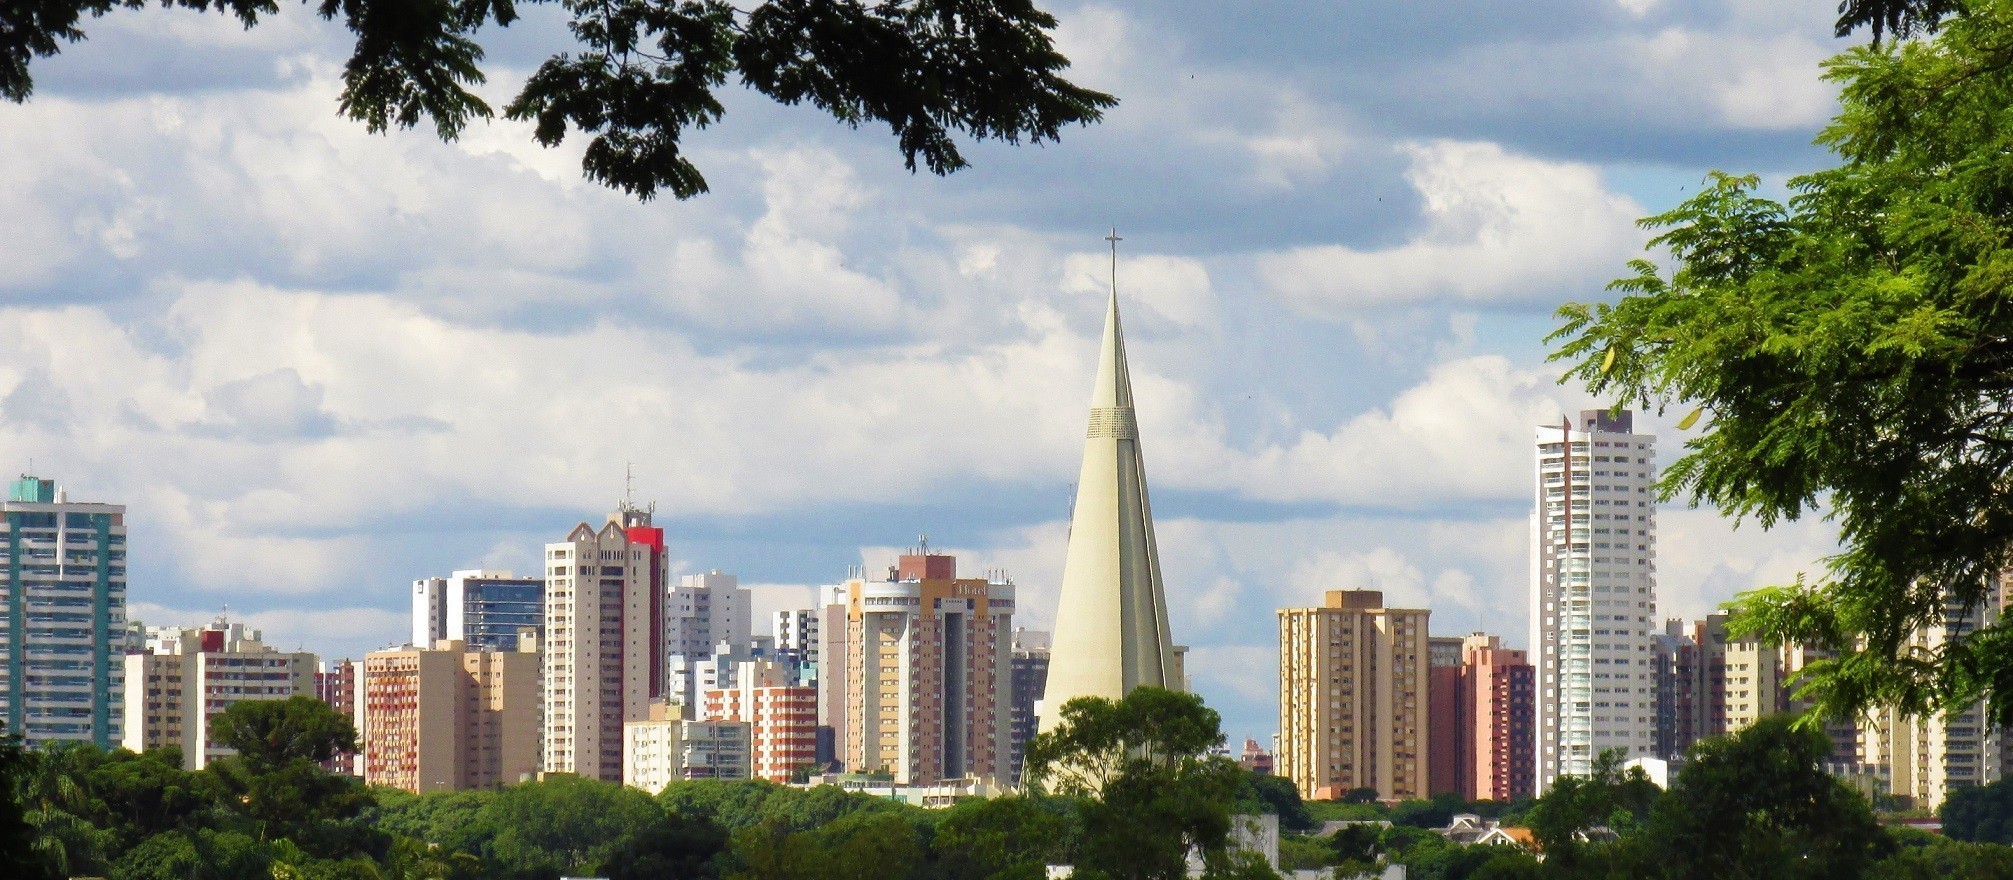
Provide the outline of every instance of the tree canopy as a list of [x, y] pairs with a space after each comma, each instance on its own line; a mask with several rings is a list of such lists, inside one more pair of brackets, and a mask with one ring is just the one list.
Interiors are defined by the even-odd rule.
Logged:
[[[502, 110], [507, 119], [533, 122], [536, 140], [550, 148], [575, 132], [590, 139], [582, 160], [585, 177], [647, 200], [663, 189], [682, 199], [707, 191], [705, 178], [680, 147], [687, 132], [719, 122], [725, 111], [718, 94], [730, 78], [783, 104], [809, 103], [846, 124], [881, 123], [890, 127], [907, 168], [945, 175], [968, 165], [956, 136], [1013, 143], [1054, 141], [1065, 126], [1093, 123], [1115, 98], [1074, 84], [1060, 75], [1070, 62], [1052, 46], [1055, 19], [1028, 0], [782, 0], [738, 5], [721, 0], [563, 0], [574, 44], [548, 57]], [[365, 0], [312, 0], [312, 9], [324, 20], [339, 20], [356, 37], [338, 104], [340, 112], [378, 132], [430, 122], [441, 139], [454, 140], [470, 121], [491, 118], [495, 111], [473, 90], [484, 82], [482, 28], [509, 26], [520, 18], [518, 0], [417, 0], [386, 4]], [[84, 38], [83, 20], [148, 5], [147, 0], [24, 0], [0, 5], [0, 97], [22, 103], [33, 93], [30, 62]], [[230, 14], [250, 29], [279, 12], [279, 0], [161, 0], [161, 5]]]
[[1957, 840], [2003, 844], [2013, 844], [2013, 778], [2003, 778], [1987, 785], [1962, 788], [1949, 794], [1939, 808], [1943, 835]]
[[1996, 600], [2000, 574], [2013, 564], [2013, 309], [2006, 308], [2013, 261], [2013, 0], [1971, 0], [1930, 39], [1856, 47], [1826, 62], [1826, 77], [1842, 86], [1842, 110], [1818, 139], [1841, 160], [1837, 167], [1793, 178], [1786, 203], [1761, 195], [1757, 178], [1715, 173], [1701, 194], [1644, 222], [1670, 265], [1640, 260], [1612, 287], [1625, 295], [1616, 303], [1565, 305], [1554, 358], [1571, 363], [1567, 376], [1620, 405], [1697, 407], [1679, 426], [1705, 419], [1659, 486], [1664, 497], [1705, 504], [1766, 527], [1812, 514], [1836, 518], [1844, 547], [1814, 579], [1748, 593], [1732, 604], [1731, 633], [1779, 644], [1813, 644], [1835, 655], [1806, 668], [1797, 694], [1817, 707], [1811, 718], [1854, 718], [1869, 705], [1886, 705], [1916, 716], [1989, 699], [1994, 725], [2013, 723], [2013, 618], [1932, 645], [1915, 634]]
[[352, 720], [312, 696], [297, 695], [284, 700], [247, 700], [231, 703], [215, 720], [215, 735], [219, 744], [235, 750], [245, 763], [264, 769], [275, 767], [294, 761], [323, 763], [342, 753], [353, 753], [358, 750], [357, 733]]
[[1062, 705], [1058, 727], [1034, 737], [1026, 748], [1026, 778], [1032, 792], [1080, 798], [1081, 837], [1072, 862], [1079, 877], [1121, 880], [1171, 880], [1186, 876], [1188, 852], [1199, 851], [1211, 876], [1232, 875], [1241, 869], [1225, 848], [1231, 827], [1230, 808], [1245, 774], [1231, 759], [1209, 753], [1223, 741], [1218, 713], [1206, 707], [1197, 695], [1141, 686], [1119, 701], [1093, 697], [1076, 698]]
[[1708, 739], [1694, 747], [1668, 793], [1656, 801], [1650, 828], [1663, 853], [1662, 861], [1671, 880], [1703, 880], [1739, 876], [1782, 878], [1858, 877], [1889, 848], [1864, 798], [1824, 772], [1823, 763], [1831, 752], [1831, 742], [1821, 731], [1794, 728], [1787, 717], [1765, 717], [1734, 736]]

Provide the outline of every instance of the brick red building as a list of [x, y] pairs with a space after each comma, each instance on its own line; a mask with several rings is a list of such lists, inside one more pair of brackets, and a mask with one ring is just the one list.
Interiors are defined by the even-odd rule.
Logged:
[[708, 720], [742, 721], [750, 724], [750, 763], [753, 777], [781, 783], [790, 781], [793, 773], [815, 767], [818, 730], [818, 687], [793, 685], [790, 667], [772, 660], [758, 659], [740, 665], [734, 687], [706, 690], [703, 697], [703, 717]]

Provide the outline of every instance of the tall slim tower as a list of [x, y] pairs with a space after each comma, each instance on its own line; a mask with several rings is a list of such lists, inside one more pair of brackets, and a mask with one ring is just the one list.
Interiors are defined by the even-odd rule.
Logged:
[[598, 531], [585, 522], [576, 525], [563, 542], [546, 545], [545, 631], [542, 642], [543, 769], [610, 781], [622, 780], [623, 723], [648, 720], [650, 701], [664, 696], [663, 606], [666, 579], [664, 529], [651, 525], [650, 512], [623, 504]]
[[1657, 755], [1657, 713], [1652, 621], [1657, 617], [1655, 579], [1654, 436], [1634, 433], [1630, 411], [1583, 410], [1578, 421], [1536, 428], [1537, 475], [1531, 533], [1531, 644], [1537, 671], [1537, 786], [1540, 795], [1561, 775], [1587, 775], [1600, 752], [1619, 748], [1625, 759]]
[[1170, 633], [1116, 294], [1114, 234], [1114, 274], [1070, 532], [1045, 693], [1039, 711], [1041, 730], [1051, 730], [1058, 724], [1062, 705], [1082, 695], [1119, 699], [1141, 685], [1182, 689]]

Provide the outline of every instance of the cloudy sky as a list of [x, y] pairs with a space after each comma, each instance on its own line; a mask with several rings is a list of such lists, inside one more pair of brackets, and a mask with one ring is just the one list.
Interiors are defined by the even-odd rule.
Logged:
[[[971, 569], [1007, 568], [1023, 589], [1026, 624], [1051, 620], [1099, 330], [1107, 226], [1125, 236], [1118, 270], [1176, 639], [1191, 644], [1194, 682], [1240, 739], [1276, 728], [1274, 607], [1315, 602], [1323, 589], [1382, 588], [1392, 603], [1432, 607], [1436, 633], [1490, 630], [1524, 645], [1531, 427], [1593, 401], [1557, 383], [1542, 340], [1561, 301], [1593, 299], [1643, 243], [1633, 219], [1675, 205], [1712, 168], [1761, 173], [1772, 185], [1826, 161], [1809, 140], [1835, 107], [1816, 65], [1831, 52], [1832, 0], [1596, 0], [1291, 3], [1050, 1], [1076, 80], [1122, 98], [1105, 122], [1043, 147], [973, 147], [974, 168], [945, 179], [904, 173], [890, 137], [729, 88], [727, 119], [686, 142], [715, 191], [694, 201], [640, 203], [581, 181], [575, 144], [546, 151], [518, 124], [477, 125], [453, 145], [420, 131], [373, 137], [334, 112], [345, 34], [296, 5], [249, 33], [221, 16], [151, 10], [91, 22], [88, 41], [34, 67], [39, 91], [27, 106], [0, 104], [0, 466], [60, 480], [76, 498], [129, 504], [134, 615], [152, 623], [204, 622], [225, 605], [282, 644], [346, 656], [403, 638], [411, 579], [476, 566], [536, 571], [541, 545], [613, 506], [633, 461], [637, 500], [653, 501], [683, 569], [738, 572], [764, 610], [795, 606], [855, 564], [878, 568], [921, 533]], [[1668, 506], [1660, 513], [1662, 612], [1697, 616], [1741, 589], [1807, 569], [1831, 541], [1820, 524], [1732, 531], [1711, 512]], [[552, 8], [488, 40], [495, 104], [566, 37]], [[1680, 445], [1674, 414], [1657, 424], [1665, 463]]]

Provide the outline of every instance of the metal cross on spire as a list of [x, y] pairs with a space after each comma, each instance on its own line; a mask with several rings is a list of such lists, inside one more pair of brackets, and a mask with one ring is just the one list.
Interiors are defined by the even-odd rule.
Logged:
[[1116, 260], [1116, 251], [1117, 243], [1123, 239], [1117, 235], [1114, 226], [1105, 238], [1111, 245], [1111, 288], [1115, 296]]

